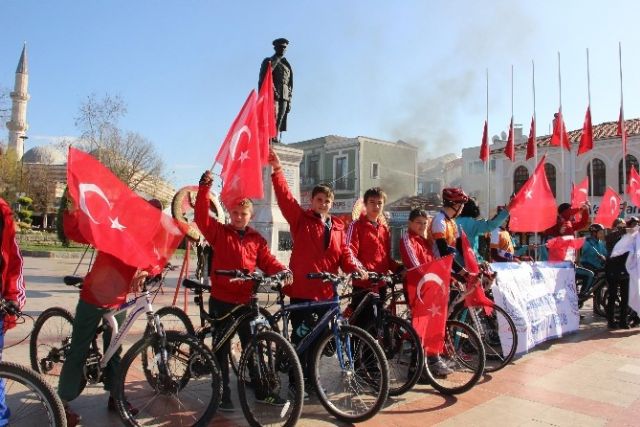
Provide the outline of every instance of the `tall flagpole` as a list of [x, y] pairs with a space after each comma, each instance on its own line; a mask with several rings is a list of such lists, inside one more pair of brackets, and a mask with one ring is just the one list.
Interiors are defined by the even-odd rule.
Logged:
[[[537, 123], [536, 116], [536, 99], [535, 76], [535, 64], [532, 58], [532, 75], [533, 113], [533, 129], [534, 141], [533, 141], [535, 153], [534, 154], [535, 167], [537, 167], [538, 161], [537, 133], [536, 130]], [[537, 261], [538, 259], [538, 247], [534, 245], [534, 260]], [[534, 243], [538, 245], [538, 232], [536, 231], [534, 235]]]
[[[491, 195], [490, 186], [490, 167], [491, 157], [489, 154], [485, 167], [486, 171], [487, 183], [487, 193], [486, 212], [486, 216], [489, 220], [490, 212], [490, 193]], [[488, 67], [486, 70], [486, 112], [487, 134], [487, 145], [488, 143], [489, 136], [488, 127], [489, 103], [489, 84]]]
[[[566, 180], [566, 176], [564, 160], [564, 148], [562, 140], [564, 132], [564, 129], [562, 129], [562, 121], [558, 125], [561, 129], [560, 141], [561, 161], [562, 179], [561, 183], [562, 193], [562, 201], [565, 202], [566, 200], [566, 194], [565, 190]], [[561, 73], [561, 66], [560, 53], [558, 50], [558, 70], [559, 92], [559, 115], [561, 116], [562, 110], [562, 96]], [[562, 120], [563, 118], [558, 116], [558, 120]]]
[[[589, 201], [592, 207], [593, 205], [594, 189], [593, 185], [594, 179], [593, 177], [594, 173], [593, 158], [592, 154], [590, 161], [590, 169], [589, 180], [590, 180], [589, 184], [590, 192]], [[587, 47], [586, 51], [587, 67], [587, 74], [588, 96], [588, 109], [591, 114], [590, 107], [591, 103], [590, 82], [590, 65], [589, 54], [589, 50]], [[592, 215], [596, 215], [593, 213], [593, 209], [591, 209]]]
[[623, 87], [622, 63], [621, 42], [619, 42], [619, 62], [620, 84], [621, 110], [620, 114], [621, 118], [621, 131], [622, 135], [621, 138], [623, 145], [623, 157], [622, 161], [623, 165], [623, 176], [622, 197], [624, 202], [624, 195], [626, 191], [627, 178], [626, 151], [625, 143], [626, 129], [626, 125], [624, 115]]

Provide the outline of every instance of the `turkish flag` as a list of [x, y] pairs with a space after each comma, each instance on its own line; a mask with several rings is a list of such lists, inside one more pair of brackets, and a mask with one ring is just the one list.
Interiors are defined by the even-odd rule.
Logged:
[[626, 148], [627, 142], [627, 133], [625, 124], [623, 107], [621, 104], [620, 110], [617, 131], [617, 136], [621, 136], [623, 151], [623, 156], [626, 156], [626, 152], [627, 152]]
[[261, 161], [263, 165], [268, 164], [268, 160], [270, 140], [277, 136], [273, 78], [272, 75], [271, 64], [269, 61], [262, 85], [259, 89], [257, 105], [258, 127], [260, 134], [260, 145]]
[[430, 356], [440, 354], [443, 350], [447, 312], [447, 306], [449, 298], [449, 286], [453, 255], [444, 257], [408, 270], [407, 275], [407, 289], [411, 297], [412, 325], [420, 337], [426, 353]]
[[587, 152], [593, 148], [593, 133], [592, 122], [591, 117], [590, 106], [588, 106], [585, 116], [580, 143], [577, 154], [579, 155]]
[[533, 158], [535, 158], [537, 151], [536, 130], [535, 117], [532, 116], [529, 135], [527, 145], [526, 160]]
[[640, 207], [640, 176], [636, 170], [634, 166], [632, 166], [629, 176], [629, 180], [627, 188], [627, 193], [630, 196], [632, 203], [638, 207]]
[[[479, 278], [475, 276], [466, 284], [473, 289], [465, 298], [465, 306], [470, 307], [482, 305], [485, 309], [486, 315], [491, 315], [494, 303], [486, 295]], [[462, 230], [461, 237], [461, 247], [463, 255], [465, 269], [474, 275], [480, 274], [480, 270], [475, 253], [471, 247], [465, 232]]]
[[238, 200], [244, 198], [254, 198], [259, 199], [263, 198], [262, 162], [263, 156], [257, 117], [257, 95], [254, 89], [249, 95], [239, 114], [234, 121], [216, 157], [216, 162], [222, 165], [221, 175], [223, 180], [221, 199], [228, 209]]
[[589, 177], [587, 175], [577, 186], [574, 184], [572, 184], [571, 200], [571, 204], [572, 208], [579, 208], [583, 206], [588, 200]]
[[509, 128], [509, 132], [507, 142], [505, 149], [505, 154], [513, 163], [515, 160], [515, 151], [514, 134], [513, 117], [512, 115]]
[[544, 168], [545, 160], [546, 156], [543, 156], [532, 175], [518, 192], [509, 207], [510, 216], [509, 227], [510, 231], [519, 232], [530, 232], [543, 231], [556, 224], [556, 215], [557, 209], [555, 199], [549, 185]]
[[480, 149], [480, 154], [479, 158], [484, 162], [486, 163], [489, 159], [489, 155], [488, 132], [488, 123], [485, 119], [484, 126], [481, 146]]
[[158, 209], [136, 194], [96, 159], [90, 155], [74, 148], [69, 148], [67, 171], [68, 192], [78, 208], [72, 214], [77, 221], [78, 231], [83, 238], [98, 250], [112, 255], [126, 264], [143, 269], [149, 269], [157, 271], [157, 267], [163, 267], [184, 237], [186, 230], [175, 220]]
[[571, 147], [570, 145], [570, 141], [565, 125], [561, 111], [559, 111], [554, 119], [553, 126], [553, 131], [550, 143], [555, 146], [561, 146], [570, 151]]
[[621, 198], [611, 187], [607, 187], [606, 191], [602, 197], [600, 206], [593, 222], [601, 224], [606, 228], [611, 228], [615, 219], [619, 217]]
[[576, 238], [572, 236], [560, 236], [549, 240], [545, 244], [548, 249], [548, 260], [553, 262], [568, 261], [575, 262], [576, 250], [583, 246], [586, 238]]

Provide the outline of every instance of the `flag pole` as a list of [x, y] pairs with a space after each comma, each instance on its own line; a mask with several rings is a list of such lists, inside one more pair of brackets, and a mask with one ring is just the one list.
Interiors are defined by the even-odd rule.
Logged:
[[620, 86], [621, 112], [620, 110], [621, 132], [622, 133], [621, 137], [623, 152], [623, 156], [622, 160], [623, 166], [623, 179], [622, 194], [623, 202], [625, 196], [627, 180], [626, 148], [625, 144], [626, 134], [626, 125], [624, 115], [623, 87], [622, 61], [621, 46], [621, 42], [619, 42], [619, 64]]
[[[490, 213], [490, 167], [491, 157], [490, 154], [485, 166], [486, 171], [487, 185], [487, 192], [486, 211], [487, 219], [489, 219]], [[489, 104], [489, 84], [488, 67], [486, 70], [486, 115], [485, 119], [487, 124], [487, 145], [488, 143], [488, 126]]]
[[[594, 176], [593, 156], [591, 156], [590, 163], [589, 185], [590, 187], [589, 202], [593, 208], [594, 187], [593, 189], [593, 174]], [[586, 51], [587, 69], [587, 75], [588, 97], [588, 108], [590, 112], [591, 95], [590, 88], [590, 65], [589, 50], [587, 47]], [[593, 209], [590, 209], [592, 217], [594, 216]]]
[[[564, 147], [562, 141], [564, 130], [562, 127], [562, 121], [558, 124], [561, 129], [560, 141], [561, 161], [562, 179], [561, 183], [562, 193], [562, 201], [565, 202], [566, 200], [566, 194], [565, 190], [566, 182], [566, 175], [564, 161]], [[560, 52], [558, 51], [558, 70], [559, 92], [559, 112], [561, 116], [562, 110], [562, 96], [561, 73], [561, 63]], [[560, 121], [563, 117], [558, 117]]]
[[[535, 76], [535, 64], [532, 58], [532, 80], [533, 118], [533, 128], [534, 142], [533, 140], [534, 148], [534, 159], [535, 167], [537, 167], [538, 161], [538, 150], [537, 146], [536, 127], [537, 122], [536, 119], [536, 99]], [[538, 248], [534, 244], [534, 260], [537, 261], [538, 259]], [[538, 234], [537, 230], [534, 234], [534, 243], [537, 244], [538, 242]]]

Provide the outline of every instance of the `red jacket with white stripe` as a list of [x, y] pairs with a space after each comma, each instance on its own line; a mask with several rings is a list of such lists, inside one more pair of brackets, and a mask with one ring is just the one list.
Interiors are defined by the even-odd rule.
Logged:
[[[395, 271], [400, 266], [391, 256], [391, 247], [390, 232], [388, 226], [377, 221], [377, 225], [370, 221], [364, 213], [358, 220], [352, 222], [347, 229], [346, 238], [347, 245], [352, 262], [357, 265], [360, 269], [384, 274], [390, 270]], [[371, 287], [370, 281], [354, 280], [352, 286], [363, 288], [367, 288]]]
[[266, 240], [254, 229], [247, 227], [243, 236], [230, 225], [224, 225], [209, 216], [209, 194], [210, 186], [201, 185], [197, 194], [195, 210], [195, 222], [202, 233], [211, 246], [214, 254], [210, 273], [211, 287], [211, 297], [231, 304], [249, 304], [253, 285], [253, 281], [230, 282], [231, 277], [215, 275], [215, 270], [247, 269], [250, 273], [255, 271], [256, 267], [269, 276], [288, 269], [270, 253]]
[[[417, 267], [422, 264], [433, 261], [434, 258], [432, 246], [427, 239], [409, 230], [401, 237], [400, 252], [403, 264], [407, 270]], [[405, 281], [405, 287], [408, 289], [414, 289], [417, 287], [417, 283], [408, 283], [407, 278], [411, 276], [406, 274]], [[410, 298], [409, 302], [411, 306], [413, 303], [412, 298], [415, 292], [407, 292]]]
[[281, 212], [289, 224], [292, 238], [294, 243], [289, 265], [293, 273], [294, 281], [289, 297], [294, 298], [313, 300], [330, 300], [333, 292], [331, 284], [306, 278], [307, 274], [313, 272], [329, 272], [337, 274], [339, 268], [348, 273], [356, 271], [357, 267], [351, 260], [345, 241], [345, 232], [343, 223], [335, 217], [331, 218], [332, 223], [329, 244], [325, 250], [324, 241], [325, 225], [320, 217], [311, 210], [306, 210], [301, 207], [290, 192], [283, 172], [279, 171], [272, 174], [272, 179], [274, 190]]
[[[23, 272], [23, 260], [16, 240], [14, 223], [11, 209], [7, 203], [0, 197], [1, 232], [0, 251], [0, 284], [2, 287], [2, 292], [1, 297], [6, 300], [16, 301], [21, 310], [24, 306], [26, 301], [26, 293]], [[5, 316], [4, 323], [4, 329], [7, 330], [15, 326], [15, 318], [12, 316]]]

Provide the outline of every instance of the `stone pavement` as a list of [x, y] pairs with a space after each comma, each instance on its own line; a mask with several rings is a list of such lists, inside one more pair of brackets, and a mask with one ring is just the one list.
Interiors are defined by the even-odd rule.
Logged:
[[[389, 399], [384, 410], [375, 417], [361, 425], [381, 427], [438, 425], [513, 426], [603, 426], [640, 425], [640, 329], [608, 331], [604, 320], [591, 314], [587, 306], [582, 311], [586, 316], [578, 333], [540, 346], [501, 371], [483, 377], [478, 385], [465, 394], [449, 397], [441, 395], [428, 386], [419, 385], [403, 396]], [[35, 317], [47, 307], [62, 306], [74, 311], [78, 292], [61, 284], [61, 276], [73, 273], [77, 260], [25, 257], [25, 273], [28, 290], [28, 302], [25, 311]], [[88, 386], [82, 395], [73, 403], [73, 407], [82, 415], [86, 426], [120, 426], [119, 417], [106, 411], [107, 397], [99, 386]], [[340, 424], [313, 401], [305, 406], [300, 426], [327, 426]], [[29, 365], [28, 341], [4, 351], [5, 359]], [[245, 426], [239, 404], [236, 400], [236, 412], [231, 416], [218, 415], [212, 425]], [[170, 305], [178, 272], [169, 274], [165, 295], [159, 295], [154, 306]], [[29, 333], [32, 324], [28, 319], [26, 324], [12, 330], [7, 338], [7, 346]], [[129, 338], [129, 344], [141, 337], [142, 320]], [[191, 302], [188, 312], [196, 325], [195, 306]]]

